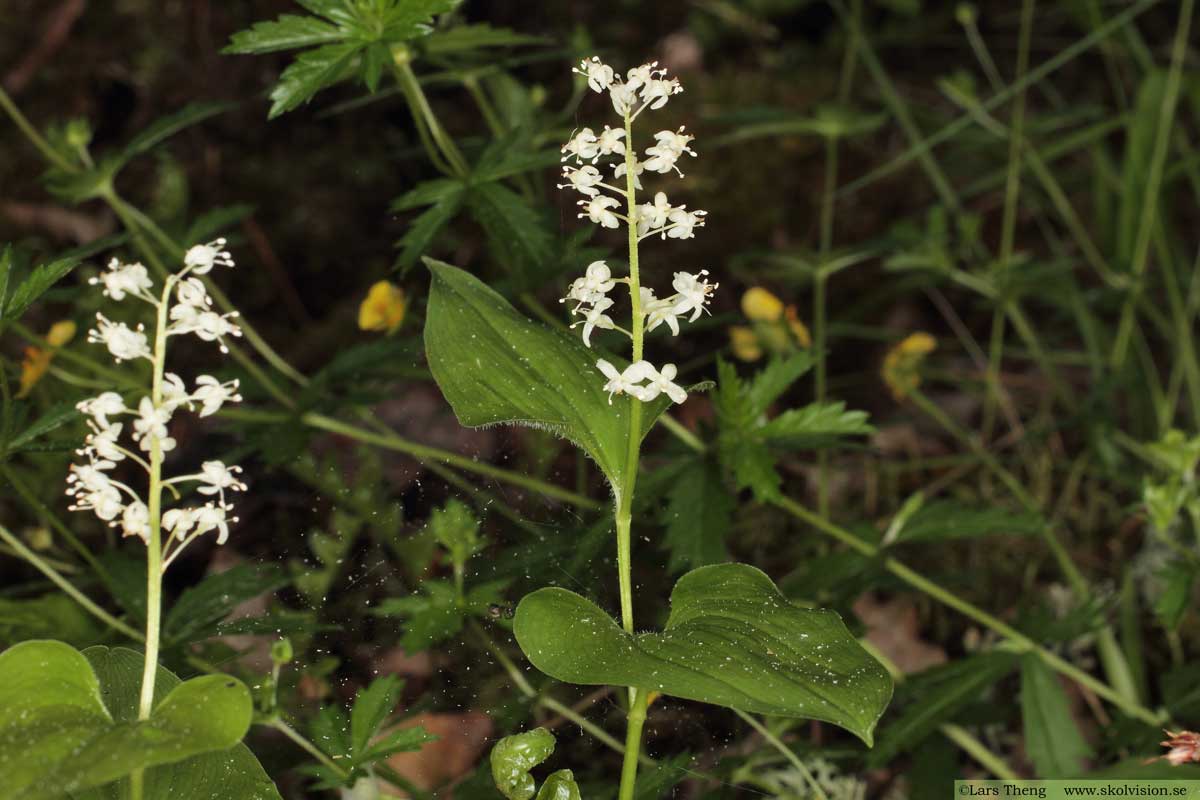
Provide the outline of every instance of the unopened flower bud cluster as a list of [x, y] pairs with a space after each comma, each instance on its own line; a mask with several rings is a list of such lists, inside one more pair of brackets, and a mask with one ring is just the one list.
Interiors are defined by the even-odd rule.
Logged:
[[[660, 109], [683, 88], [654, 62], [630, 69], [622, 81], [609, 65], [595, 57], [583, 61], [574, 71], [584, 76], [593, 92], [608, 93], [615, 111], [621, 119], [621, 128], [606, 126], [599, 133], [588, 127], [574, 133], [562, 148], [564, 165], [562, 187], [581, 193], [581, 216], [604, 228], [633, 227], [638, 241], [654, 236], [664, 239], [693, 239], [695, 228], [704, 226], [706, 212], [673, 204], [664, 192], [656, 192], [652, 202], [636, 204], [623, 184], [627, 184], [631, 170], [634, 190], [642, 190], [641, 175], [648, 173], [684, 175], [677, 163], [685, 156], [696, 157], [690, 145], [694, 138], [683, 128], [659, 131], [642, 159], [631, 151], [633, 122], [643, 111]], [[678, 336], [681, 318], [693, 322], [704, 312], [716, 284], [708, 283], [706, 269], [696, 273], [674, 272], [673, 294], [660, 298], [647, 286], [638, 286], [638, 305], [646, 333], [664, 324]], [[617, 325], [608, 313], [615, 303], [608, 295], [619, 282], [633, 286], [629, 278], [615, 278], [605, 261], [590, 263], [584, 276], [575, 280], [563, 302], [573, 301], [572, 313], [581, 317], [583, 343], [590, 347], [593, 330], [616, 330], [633, 335]], [[608, 380], [604, 388], [610, 395], [625, 394], [647, 403], [664, 393], [677, 404], [686, 401], [686, 391], [673, 382], [678, 370], [673, 363], [657, 367], [643, 359], [620, 371], [603, 359], [595, 364]], [[606, 181], [605, 172], [612, 171], [612, 183]]]
[[[188, 249], [181, 271], [168, 277], [159, 296], [145, 267], [139, 263], [125, 264], [113, 258], [105, 272], [89, 281], [115, 302], [133, 297], [152, 306], [162, 328], [149, 335], [143, 325], [132, 327], [97, 314], [97, 327], [88, 333], [88, 342], [104, 344], [116, 362], [146, 358], [160, 377], [151, 392], [128, 404], [123, 396], [111, 390], [79, 403], [77, 407], [86, 417], [91, 432], [78, 454], [87, 460], [71, 467], [66, 493], [75, 500], [71, 510], [91, 510], [102, 520], [122, 529], [124, 534], [150, 541], [150, 517], [146, 497], [111, 474], [121, 462], [132, 462], [149, 474], [152, 463], [177, 446], [168, 429], [175, 413], [184, 408], [203, 417], [217, 413], [224, 404], [241, 401], [236, 380], [223, 382], [207, 374], [197, 377], [190, 388], [180, 375], [165, 371], [166, 343], [171, 336], [190, 335], [218, 344], [222, 352], [228, 352], [225, 339], [242, 335], [232, 315], [212, 311], [212, 300], [199, 277], [219, 266], [234, 266], [223, 239]], [[184, 544], [205, 533], [216, 532], [218, 545], [227, 541], [232, 507], [225, 493], [247, 488], [237, 477], [241, 469], [216, 460], [203, 462], [200, 472], [172, 477], [160, 484], [174, 491], [174, 485], [192, 482], [207, 501], [197, 505], [170, 509], [162, 515], [161, 526], [178, 540], [176, 555]], [[129, 448], [120, 442], [124, 433], [130, 441]]]

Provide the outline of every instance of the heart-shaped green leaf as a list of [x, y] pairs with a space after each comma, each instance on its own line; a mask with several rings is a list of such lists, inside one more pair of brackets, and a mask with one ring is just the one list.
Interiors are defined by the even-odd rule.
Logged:
[[857, 643], [835, 612], [797, 607], [787, 600], [764, 573], [745, 564], [725, 564], [699, 568], [683, 576], [672, 591], [670, 615], [663, 633], [628, 634], [594, 603], [562, 588], [541, 589], [523, 598], [517, 609], [513, 633], [525, 654], [537, 668], [560, 681], [589, 685], [622, 685], [660, 691], [669, 695], [763, 714], [817, 719], [840, 725], [871, 745], [873, 729], [892, 695], [892, 680], [882, 666]]
[[[593, 458], [616, 488], [621, 488], [627, 458], [629, 417], [633, 400], [621, 395], [611, 401], [603, 389], [605, 378], [594, 365], [602, 356], [621, 369], [619, 360], [585, 347], [578, 338], [533, 322], [521, 315], [500, 295], [467, 272], [441, 262], [425, 259], [433, 275], [424, 334], [427, 357], [433, 376], [463, 426], [479, 426], [501, 423], [523, 424], [550, 430], [573, 441]], [[642, 436], [670, 401], [660, 398], [643, 408]]]
[[[217, 754], [222, 769], [204, 769], [205, 780], [186, 779], [188, 766], [205, 758], [202, 754], [228, 750], [239, 743], [249, 726], [253, 706], [247, 688], [229, 676], [206, 676], [183, 683], [160, 668], [157, 687], [161, 699], [148, 720], [140, 722], [135, 718], [142, 663], [142, 654], [123, 649], [91, 648], [82, 654], [62, 642], [31, 640], [0, 653], [0, 772], [11, 800], [38, 800], [68, 795], [81, 800], [116, 797], [116, 786], [102, 788], [138, 769], [166, 765], [147, 772], [147, 797], [185, 796], [197, 800], [278, 800], [278, 795], [250, 754], [245, 753], [271, 791], [223, 793], [239, 774], [225, 762], [226, 753]], [[119, 671], [107, 663], [115, 657], [122, 662]]]

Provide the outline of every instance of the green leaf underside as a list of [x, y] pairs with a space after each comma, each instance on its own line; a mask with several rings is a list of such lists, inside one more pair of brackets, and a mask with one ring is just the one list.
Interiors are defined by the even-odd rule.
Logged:
[[[631, 400], [623, 396], [614, 397], [611, 404], [603, 388], [605, 378], [594, 365], [601, 355], [583, 345], [579, 338], [530, 321], [516, 311], [503, 297], [467, 272], [444, 263], [425, 259], [433, 275], [424, 337], [431, 372], [461, 424], [472, 427], [503, 423], [527, 425], [549, 430], [574, 442], [592, 457], [616, 488], [622, 487], [626, 458]], [[661, 398], [643, 407], [643, 436], [670, 401]], [[625, 363], [609, 358], [618, 370]]]
[[843, 727], [871, 745], [873, 729], [892, 695], [892, 681], [881, 665], [858, 645], [835, 612], [800, 608], [788, 602], [764, 573], [745, 564], [725, 564], [700, 568], [683, 576], [672, 591], [670, 615], [663, 633], [628, 634], [594, 603], [561, 588], [544, 588], [525, 597], [518, 607], [513, 631], [524, 653], [538, 669], [559, 680], [576, 684], [636, 686], [683, 698], [764, 714], [823, 720]]
[[239, 743], [251, 723], [252, 705], [247, 687], [229, 676], [206, 676], [183, 683], [161, 667], [157, 675], [157, 703], [149, 721], [136, 721], [143, 655], [127, 649], [95, 647], [81, 653], [58, 641], [32, 641], [13, 647], [0, 656], [0, 768], [11, 800], [38, 800], [68, 796], [76, 800], [106, 800], [123, 796], [124, 776], [146, 766], [146, 798], [186, 797], [190, 800], [276, 800], [280, 797], [252, 755]]

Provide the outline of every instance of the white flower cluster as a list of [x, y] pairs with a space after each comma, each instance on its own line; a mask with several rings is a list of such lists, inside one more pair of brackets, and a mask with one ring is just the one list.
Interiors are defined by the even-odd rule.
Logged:
[[[562, 188], [582, 193], [580, 216], [606, 228], [634, 227], [637, 242], [655, 235], [663, 239], [693, 239], [695, 228], [704, 226], [706, 212], [672, 204], [664, 192], [656, 192], [652, 202], [636, 203], [635, 192], [643, 188], [639, 177], [646, 173], [683, 175], [677, 163], [684, 155], [697, 156], [690, 146], [694, 138], [682, 127], [675, 131], [663, 130], [654, 135], [654, 144], [646, 149], [641, 159], [633, 148], [632, 122], [646, 109], [661, 109], [683, 87], [653, 62], [631, 69], [621, 81], [612, 68], [595, 57], [583, 61], [573, 71], [585, 77], [590, 88], [597, 93], [608, 92], [616, 113], [622, 118], [622, 128], [605, 127], [598, 133], [590, 127], [574, 132], [562, 149], [564, 163]], [[588, 266], [584, 276], [575, 280], [563, 302], [573, 301], [571, 312], [584, 318], [571, 327], [582, 325], [582, 339], [588, 347], [593, 330], [618, 330], [640, 342], [634, 334], [616, 325], [608, 313], [615, 303], [606, 295], [620, 282], [637, 288], [635, 330], [651, 331], [665, 323], [678, 336], [683, 316], [694, 322], [703, 312], [716, 285], [707, 281], [707, 271], [674, 273], [674, 294], [662, 298], [630, 278], [614, 278], [606, 263], [598, 260]], [[623, 393], [647, 402], [664, 393], [678, 404], [686, 401], [686, 392], [672, 382], [676, 375], [676, 366], [668, 363], [660, 369], [641, 359], [621, 372], [603, 359], [596, 366], [609, 379], [605, 387], [611, 396]], [[609, 183], [598, 164], [607, 157], [616, 157], [610, 165], [615, 185]]]
[[[212, 301], [198, 275], [206, 274], [216, 265], [233, 267], [233, 260], [220, 239], [188, 250], [181, 271], [168, 277], [160, 296], [153, 294], [154, 284], [143, 265], [110, 261], [107, 271], [89, 282], [103, 286], [103, 294], [117, 302], [133, 296], [154, 307], [159, 323], [154, 349], [142, 325], [133, 328], [97, 313], [97, 328], [89, 332], [88, 341], [105, 345], [116, 361], [144, 358], [151, 361], [158, 377], [150, 393], [129, 406], [121, 395], [111, 390], [77, 404], [91, 431], [78, 453], [87, 463], [72, 465], [66, 493], [74, 500], [71, 510], [90, 510], [128, 536], [136, 536], [149, 543], [151, 521], [147, 502], [137, 491], [109, 474], [124, 460], [136, 464], [149, 475], [154, 464], [177, 445], [168, 430], [175, 412], [183, 407], [203, 417], [217, 413], [225, 403], [241, 401], [236, 380], [223, 382], [210, 375], [200, 375], [190, 389], [179, 375], [165, 371], [166, 343], [169, 337], [191, 333], [203, 340], [217, 342], [226, 353], [225, 337], [242, 335], [231, 315], [211, 311]], [[231, 507], [225, 492], [247, 488], [237, 477], [241, 468], [215, 460], [204, 462], [199, 472], [161, 481], [161, 486], [176, 493], [175, 484], [195, 481], [198, 493], [214, 499], [199, 506], [172, 509], [162, 514], [162, 527], [179, 540], [175, 555], [194, 537], [216, 530], [218, 545], [227, 541]], [[126, 426], [121, 417], [130, 417], [129, 437], [145, 457], [119, 443]]]

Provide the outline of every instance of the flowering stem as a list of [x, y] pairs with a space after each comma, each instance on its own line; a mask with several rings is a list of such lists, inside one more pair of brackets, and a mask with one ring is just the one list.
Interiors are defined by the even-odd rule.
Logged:
[[[161, 538], [162, 469], [163, 453], [158, 436], [151, 435], [149, 483], [147, 500], [149, 536], [147, 546], [147, 618], [145, 658], [139, 705], [139, 720], [148, 720], [153, 708], [155, 684], [161, 629], [163, 552]], [[166, 359], [168, 315], [171, 291], [174, 285], [174, 277], [168, 277], [165, 281], [157, 312], [155, 337], [151, 401], [156, 409], [162, 405], [162, 390]]]
[[[631, 514], [640, 454], [642, 402], [632, 397], [629, 402], [630, 414], [627, 459], [624, 475], [624, 485], [617, 487], [616, 529], [621, 612], [623, 628], [632, 635], [634, 629], [631, 576]], [[627, 222], [629, 259], [629, 287], [632, 309], [632, 362], [642, 361], [644, 323], [641, 306], [636, 197], [636, 159], [632, 131], [632, 118], [627, 108], [625, 114], [625, 147]], [[632, 800], [641, 744], [642, 729], [646, 715], [646, 693], [630, 686], [626, 742], [618, 800]]]

